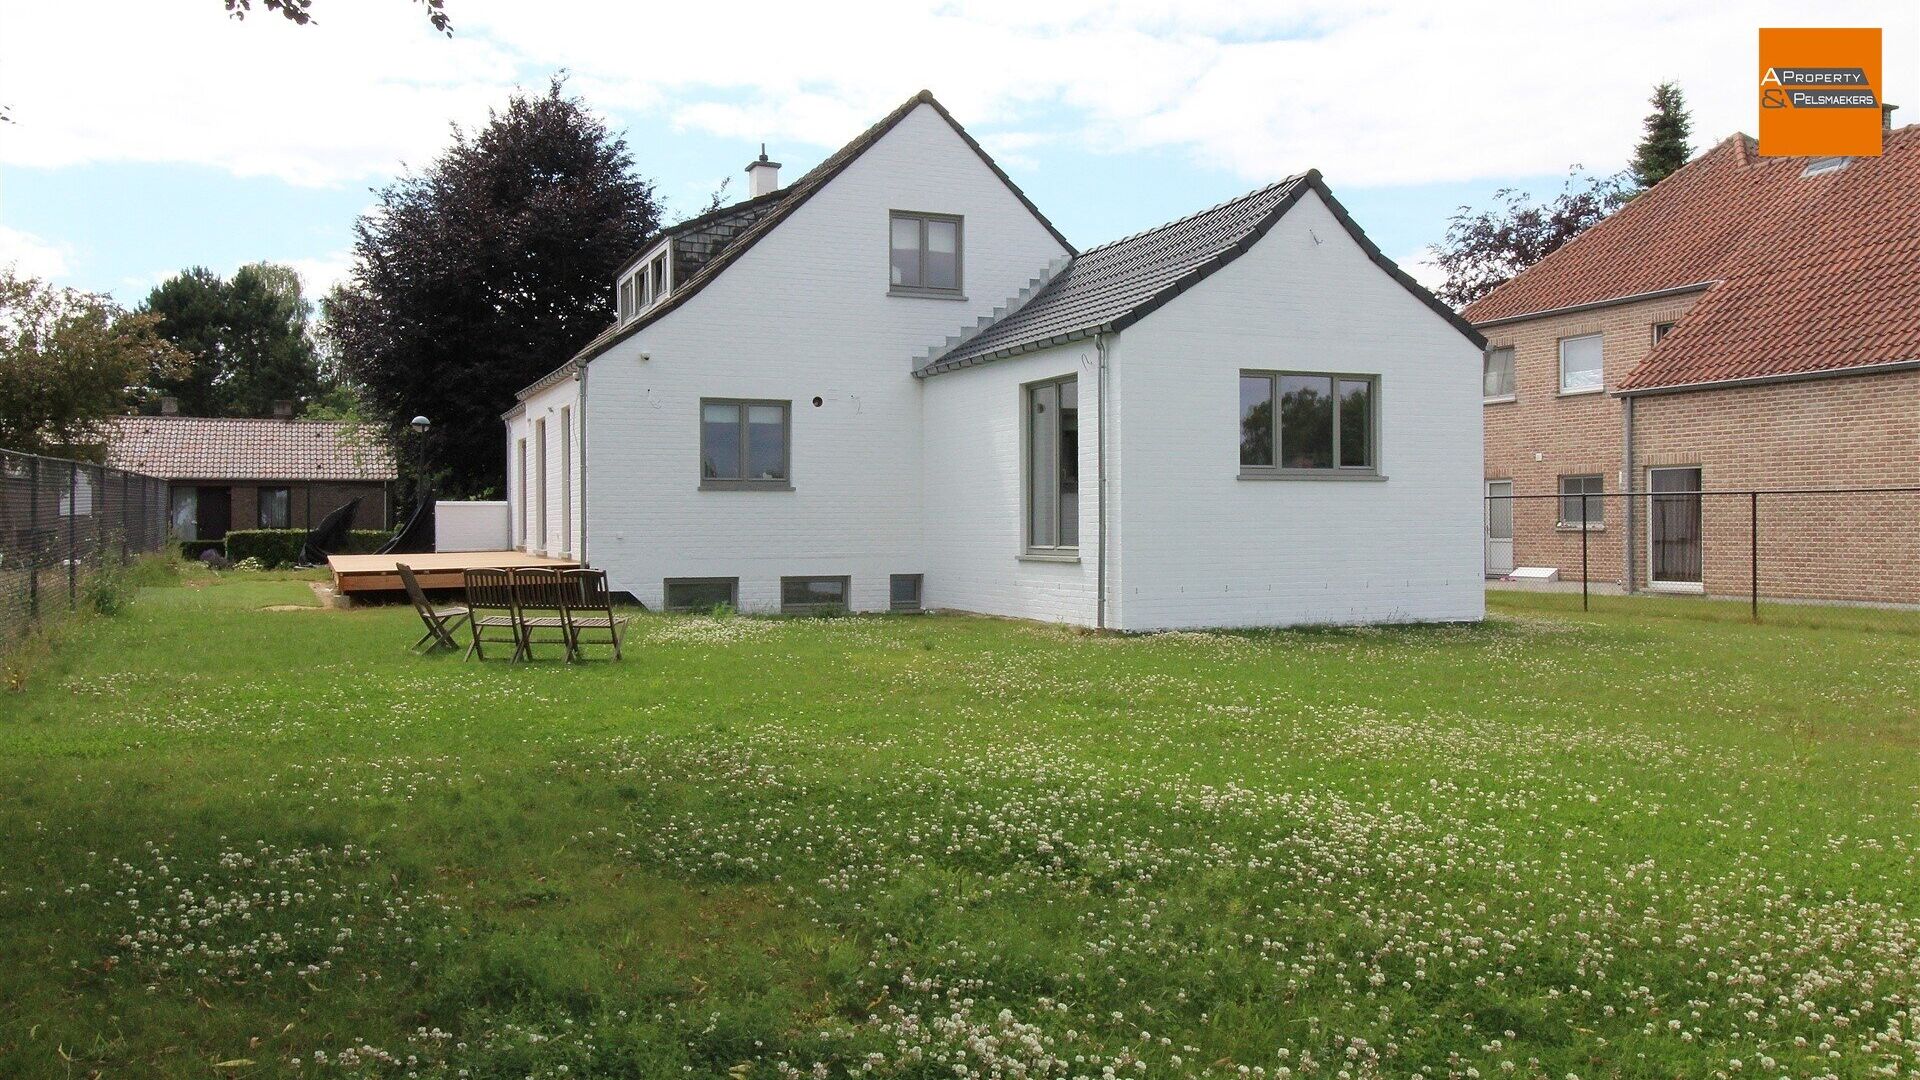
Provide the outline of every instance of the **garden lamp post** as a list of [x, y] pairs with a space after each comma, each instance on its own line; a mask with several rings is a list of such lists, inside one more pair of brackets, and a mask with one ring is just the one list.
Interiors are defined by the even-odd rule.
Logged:
[[424, 415], [417, 415], [410, 421], [409, 426], [416, 435], [416, 451], [415, 500], [416, 506], [425, 496], [428, 470], [427, 435], [431, 425], [429, 419]]

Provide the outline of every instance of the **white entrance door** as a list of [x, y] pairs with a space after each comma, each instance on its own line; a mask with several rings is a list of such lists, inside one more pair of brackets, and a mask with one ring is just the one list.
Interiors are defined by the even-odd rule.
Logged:
[[1488, 577], [1505, 576], [1513, 570], [1513, 486], [1510, 480], [1486, 481], [1485, 520], [1485, 571]]

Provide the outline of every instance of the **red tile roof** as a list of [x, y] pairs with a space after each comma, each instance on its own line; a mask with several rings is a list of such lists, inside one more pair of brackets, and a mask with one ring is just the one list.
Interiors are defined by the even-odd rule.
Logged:
[[1620, 390], [1642, 390], [1920, 360], [1920, 125], [1888, 132], [1882, 157], [1852, 159], [1840, 170], [1805, 177], [1809, 158], [1762, 158], [1745, 135], [1730, 138], [1571, 242], [1466, 309], [1467, 319], [1478, 324], [1710, 282], [1699, 302], [1623, 381]]
[[107, 465], [169, 479], [236, 480], [362, 481], [379, 482], [397, 478], [393, 456], [374, 432], [336, 422], [293, 420], [156, 416], [135, 416], [110, 419], [106, 431]]

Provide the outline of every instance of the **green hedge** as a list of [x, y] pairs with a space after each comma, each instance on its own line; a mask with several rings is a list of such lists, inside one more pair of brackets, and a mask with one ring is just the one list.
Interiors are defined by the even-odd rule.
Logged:
[[[253, 557], [269, 567], [291, 566], [298, 561], [308, 531], [302, 529], [232, 530], [226, 535], [225, 554], [234, 563]], [[390, 533], [374, 530], [352, 530], [342, 554], [359, 554], [372, 552], [389, 538]]]

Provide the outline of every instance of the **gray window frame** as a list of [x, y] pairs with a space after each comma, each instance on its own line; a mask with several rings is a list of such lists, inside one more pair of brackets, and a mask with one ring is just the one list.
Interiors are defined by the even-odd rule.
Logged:
[[[1557, 529], [1600, 531], [1605, 529], [1605, 473], [1597, 474], [1566, 474], [1557, 478]], [[1569, 519], [1565, 512], [1569, 498], [1581, 500], [1582, 515], [1580, 520]], [[1569, 481], [1583, 483], [1591, 481], [1598, 483], [1598, 490], [1586, 490], [1584, 486], [1580, 491], [1568, 492]], [[1595, 505], [1599, 508], [1597, 516], [1586, 512]]]
[[[924, 612], [924, 575], [920, 573], [889, 574], [888, 597], [888, 609], [892, 612]], [[912, 581], [914, 588], [914, 599], [911, 606], [904, 606], [894, 598], [895, 585], [903, 581]]]
[[[1601, 331], [1568, 335], [1557, 339], [1556, 348], [1558, 381], [1557, 386], [1559, 396], [1575, 396], [1604, 393], [1605, 389], [1605, 369], [1604, 336]], [[1565, 349], [1567, 342], [1589, 339], [1599, 340], [1601, 352], [1598, 384], [1592, 387], [1568, 388]]]
[[[698, 432], [698, 454], [696, 458], [696, 471], [700, 491], [793, 491], [792, 442], [793, 407], [791, 399], [703, 398], [699, 399], [696, 421]], [[711, 478], [704, 476], [705, 441], [706, 429], [704, 414], [709, 405], [738, 406], [741, 410], [739, 457], [743, 471], [748, 461], [748, 427], [745, 411], [749, 406], [779, 406], [783, 412], [782, 436], [783, 440], [783, 471], [786, 475], [783, 479]]]
[[[1285, 369], [1241, 369], [1234, 383], [1235, 421], [1234, 453], [1237, 464], [1240, 445], [1240, 379], [1267, 378], [1269, 385], [1269, 400], [1273, 401], [1271, 443], [1276, 464], [1267, 466], [1239, 464], [1238, 478], [1244, 480], [1381, 481], [1387, 479], [1381, 470], [1382, 376], [1372, 373]], [[1330, 379], [1335, 388], [1332, 463], [1328, 468], [1285, 467], [1280, 465], [1283, 444], [1281, 438], [1277, 382], [1287, 376]], [[1340, 381], [1366, 381], [1369, 385], [1368, 466], [1341, 465], [1341, 413], [1338, 389]]]
[[[782, 614], [813, 614], [823, 612], [846, 612], [851, 610], [851, 575], [789, 575], [780, 577], [780, 610]], [[789, 603], [786, 594], [789, 583], [803, 583], [817, 581], [831, 581], [840, 583], [842, 600], [838, 603]]]
[[739, 577], [687, 577], [673, 578], [663, 578], [662, 606], [664, 611], [675, 612], [688, 612], [702, 609], [692, 607], [672, 604], [671, 592], [675, 585], [724, 585], [728, 587], [729, 593], [728, 606], [738, 611]]
[[[1490, 346], [1483, 355], [1483, 404], [1502, 403], [1515, 401], [1517, 397], [1517, 349], [1509, 344], [1501, 346]], [[1507, 354], [1507, 391], [1499, 394], [1487, 394], [1486, 389], [1486, 375], [1495, 355], [1503, 352]]]
[[1033, 434], [1034, 394], [1042, 389], [1059, 386], [1071, 381], [1076, 383], [1076, 413], [1078, 409], [1078, 372], [1024, 383], [1020, 388], [1021, 485], [1022, 489], [1020, 528], [1021, 551], [1025, 557], [1041, 560], [1073, 561], [1078, 559], [1079, 544], [1063, 545], [1058, 543], [1061, 521], [1058, 494], [1060, 459], [1058, 450], [1059, 424], [1055, 421], [1055, 471], [1052, 479], [1055, 495], [1052, 519], [1054, 546], [1033, 543], [1033, 512], [1036, 493], [1033, 482]]
[[[256, 512], [255, 517], [257, 527], [261, 529], [292, 529], [292, 514], [291, 487], [287, 485], [269, 485], [256, 487], [255, 492]], [[285, 495], [285, 523], [277, 525], [267, 523], [264, 517], [265, 502], [263, 496], [268, 492], [278, 492]]]
[[[920, 211], [890, 210], [887, 231], [887, 277], [890, 295], [925, 298], [948, 299], [965, 299], [965, 232], [964, 219], [962, 215]], [[892, 284], [893, 223], [900, 220], [912, 220], [919, 223], [919, 243], [923, 281], [927, 243], [927, 221], [951, 222], [955, 227], [955, 284], [951, 288], [920, 285]]]

